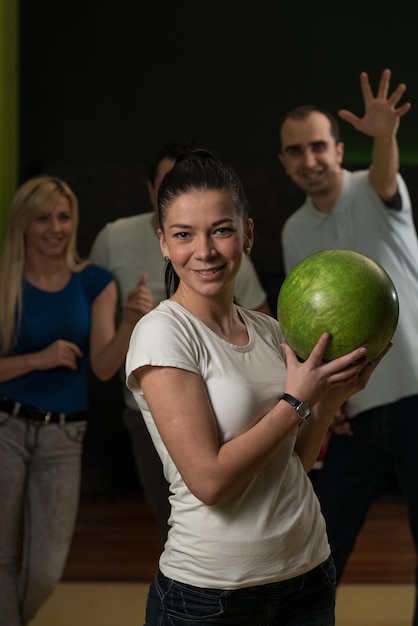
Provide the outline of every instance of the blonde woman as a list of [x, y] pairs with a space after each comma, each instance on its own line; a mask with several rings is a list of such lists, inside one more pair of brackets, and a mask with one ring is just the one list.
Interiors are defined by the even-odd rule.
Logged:
[[55, 177], [41, 176], [25, 182], [17, 192], [11, 207], [0, 266], [0, 497], [2, 511], [0, 529], [0, 626], [20, 626], [32, 619], [61, 577], [72, 538], [78, 503], [82, 447], [87, 415], [87, 374], [89, 365], [100, 380], [110, 379], [123, 362], [132, 329], [138, 318], [135, 302], [135, 290], [129, 294], [124, 319], [116, 333], [114, 320], [117, 301], [116, 284], [108, 271], [80, 259], [76, 247], [76, 233], [78, 222], [78, 203], [75, 195], [65, 182]]

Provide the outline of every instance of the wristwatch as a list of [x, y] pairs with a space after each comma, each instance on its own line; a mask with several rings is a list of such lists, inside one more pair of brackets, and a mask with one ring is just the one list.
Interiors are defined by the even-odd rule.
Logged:
[[302, 420], [306, 420], [311, 414], [311, 409], [309, 404], [298, 400], [290, 394], [285, 393], [280, 397], [294, 407], [298, 416]]

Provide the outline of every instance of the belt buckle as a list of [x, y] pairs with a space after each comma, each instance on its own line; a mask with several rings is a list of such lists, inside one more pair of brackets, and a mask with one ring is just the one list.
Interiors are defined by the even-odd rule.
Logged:
[[52, 416], [52, 412], [50, 411], [48, 411], [45, 415], [43, 420], [43, 424], [46, 425], [48, 425], [50, 422]]

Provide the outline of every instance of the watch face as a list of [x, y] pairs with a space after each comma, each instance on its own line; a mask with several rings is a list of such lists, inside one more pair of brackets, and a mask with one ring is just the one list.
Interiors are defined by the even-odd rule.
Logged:
[[296, 408], [298, 414], [301, 418], [305, 419], [310, 416], [311, 412], [310, 405], [304, 402], [301, 402], [297, 408], [297, 410]]

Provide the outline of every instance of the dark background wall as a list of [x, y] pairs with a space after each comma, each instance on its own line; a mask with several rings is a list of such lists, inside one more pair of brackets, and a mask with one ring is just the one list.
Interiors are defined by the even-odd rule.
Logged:
[[[360, 71], [368, 71], [375, 90], [384, 67], [393, 69], [392, 86], [405, 81], [408, 87], [406, 98], [414, 103], [411, 112], [403, 119], [399, 133], [402, 169], [415, 204], [418, 155], [417, 140], [418, 120], [417, 40], [410, 2], [397, 2], [396, 7], [383, 13], [382, 4], [300, 3], [291, 0], [250, 2], [243, 0], [202, 2], [195, 0], [147, 2], [136, 0], [90, 0], [80, 1], [21, 0], [20, 22], [20, 182], [42, 171], [61, 176], [74, 188], [80, 202], [79, 250], [86, 256], [96, 233], [107, 221], [149, 209], [146, 192], [147, 165], [159, 145], [172, 138], [184, 137], [212, 150], [238, 170], [249, 197], [256, 226], [256, 241], [253, 258], [274, 310], [283, 274], [279, 233], [284, 220], [299, 204], [302, 196], [284, 174], [277, 159], [277, 129], [279, 119], [290, 107], [309, 102], [321, 105], [335, 113], [343, 107], [362, 115], [363, 108], [359, 82]], [[105, 385], [93, 380], [90, 424], [85, 451], [83, 490], [104, 492], [138, 488], [126, 434], [120, 421], [121, 387], [116, 379]], [[346, 144], [345, 163], [350, 168], [365, 166], [369, 161], [370, 141], [342, 122], [342, 136]]]

